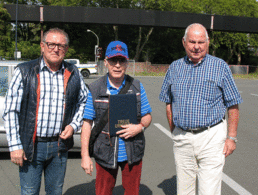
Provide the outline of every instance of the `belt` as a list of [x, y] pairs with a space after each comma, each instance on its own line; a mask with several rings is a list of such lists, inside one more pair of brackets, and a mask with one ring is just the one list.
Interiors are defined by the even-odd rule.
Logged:
[[221, 120], [217, 123], [207, 127], [203, 127], [191, 129], [190, 128], [185, 130], [181, 128], [183, 131], [190, 132], [194, 134], [196, 134], [204, 131], [217, 125], [221, 123], [222, 123], [225, 118], [225, 115], [222, 120]]
[[53, 142], [58, 141], [59, 136], [51, 137], [38, 137], [37, 135], [36, 140], [38, 142]]

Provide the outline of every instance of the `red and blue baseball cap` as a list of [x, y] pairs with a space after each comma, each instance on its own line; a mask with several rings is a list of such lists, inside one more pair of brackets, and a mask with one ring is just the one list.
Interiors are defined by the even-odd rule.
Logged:
[[123, 57], [127, 59], [129, 59], [128, 55], [128, 51], [127, 46], [126, 44], [120, 41], [112, 41], [114, 42], [110, 42], [106, 50], [105, 57], [107, 58], [111, 58], [119, 56]]

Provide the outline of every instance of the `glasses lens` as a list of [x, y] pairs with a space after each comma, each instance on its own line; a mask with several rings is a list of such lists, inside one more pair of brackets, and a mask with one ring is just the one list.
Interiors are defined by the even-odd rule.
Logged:
[[109, 60], [111, 64], [115, 64], [120, 63], [118, 64], [123, 64], [128, 61], [124, 58], [113, 58], [109, 59]]
[[51, 49], [55, 48], [56, 44], [52, 43], [48, 43], [49, 50], [50, 49]]
[[53, 49], [57, 46], [58, 49], [65, 50], [66, 46], [65, 44], [57, 44], [53, 43], [47, 42], [46, 43], [49, 49]]

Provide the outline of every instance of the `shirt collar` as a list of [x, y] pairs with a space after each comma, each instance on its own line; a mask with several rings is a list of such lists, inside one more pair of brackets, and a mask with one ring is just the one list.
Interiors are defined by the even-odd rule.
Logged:
[[[42, 58], [40, 65], [40, 69], [42, 72], [45, 68], [46, 69], [52, 72], [48, 66], [46, 64], [44, 60], [44, 58]], [[62, 63], [61, 70], [60, 68], [57, 72], [62, 70], [62, 71], [65, 69], [63, 61]]]
[[113, 89], [118, 90], [120, 91], [123, 86], [125, 85], [125, 80], [126, 76], [125, 74], [124, 79], [120, 87], [119, 88], [119, 89], [114, 88], [110, 83], [108, 77], [109, 79], [109, 75], [108, 73], [107, 80], [107, 88], [113, 90], [111, 89], [115, 90]]
[[199, 66], [200, 65], [205, 61], [208, 54], [206, 54], [203, 59], [196, 64], [193, 64], [192, 60], [186, 55], [184, 59], [185, 59], [186, 63], [187, 61], [188, 63], [193, 65], [194, 66]]

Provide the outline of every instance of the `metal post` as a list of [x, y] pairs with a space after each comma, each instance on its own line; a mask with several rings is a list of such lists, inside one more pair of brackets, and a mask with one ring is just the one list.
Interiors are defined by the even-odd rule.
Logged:
[[17, 62], [17, 50], [18, 52], [17, 45], [17, 31], [18, 17], [18, 0], [17, 0], [16, 7], [16, 21], [15, 36], [15, 59]]
[[213, 30], [214, 24], [214, 15], [211, 15], [211, 25], [210, 29]]
[[43, 10], [44, 8], [42, 4], [40, 7], [40, 19], [41, 33], [41, 43], [43, 40], [43, 26], [44, 19], [43, 15], [44, 17]]
[[95, 34], [97, 33], [95, 33], [89, 29], [87, 29], [87, 32], [91, 32], [92, 33], [96, 36], [97, 40], [97, 46], [96, 44], [94, 49], [95, 59], [95, 63], [99, 62], [98, 61], [96, 48], [97, 49], [99, 45], [99, 37]]

